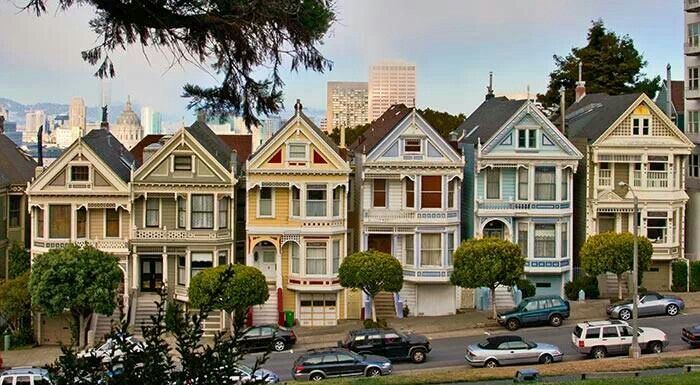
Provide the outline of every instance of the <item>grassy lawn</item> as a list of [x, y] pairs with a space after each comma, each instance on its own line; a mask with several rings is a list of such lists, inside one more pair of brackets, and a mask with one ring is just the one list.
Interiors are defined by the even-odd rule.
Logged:
[[700, 373], [695, 372], [688, 374], [682, 374], [634, 378], [620, 378], [578, 381], [568, 382], [566, 384], [575, 385], [655, 385], [692, 385], [700, 383]]
[[[465, 367], [460, 367], [436, 369], [419, 369], [407, 371], [380, 378], [329, 379], [323, 382], [327, 385], [421, 385], [505, 379], [513, 378], [515, 372], [521, 367], [501, 367], [493, 369], [480, 369], [468, 368], [465, 363]], [[700, 364], [700, 358], [697, 351], [685, 351], [679, 352], [667, 353], [661, 356], [645, 356], [637, 360], [626, 358], [607, 359], [603, 361], [590, 359], [579, 361], [572, 361], [547, 365], [529, 365], [526, 367], [536, 367], [539, 371], [541, 376], [553, 376], [604, 371], [629, 371], [658, 368], [681, 367], [686, 364]], [[700, 383], [697, 376], [692, 376], [695, 380], [694, 384]], [[632, 378], [634, 384], [646, 384], [646, 382], [635, 382]], [[588, 381], [585, 384], [593, 384], [596, 382]], [[610, 379], [605, 384], [610, 385]], [[653, 382], [654, 385], [660, 382]]]

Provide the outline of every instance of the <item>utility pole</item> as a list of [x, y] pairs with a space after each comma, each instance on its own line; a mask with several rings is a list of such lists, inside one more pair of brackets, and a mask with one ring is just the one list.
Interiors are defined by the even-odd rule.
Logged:
[[641, 351], [638, 340], [639, 329], [638, 324], [638, 306], [639, 302], [638, 283], [638, 233], [639, 221], [638, 198], [631, 186], [625, 182], [620, 182], [619, 185], [627, 187], [633, 197], [633, 231], [634, 235], [633, 250], [633, 271], [632, 275], [633, 289], [632, 334], [632, 343], [629, 349], [629, 356], [632, 358], [641, 358]]

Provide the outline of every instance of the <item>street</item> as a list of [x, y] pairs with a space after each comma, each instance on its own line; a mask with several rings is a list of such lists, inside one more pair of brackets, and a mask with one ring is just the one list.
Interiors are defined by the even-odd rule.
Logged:
[[[454, 366], [466, 366], [464, 356], [467, 345], [481, 341], [486, 336], [471, 336], [467, 337], [452, 337], [431, 340], [432, 351], [428, 355], [428, 359], [424, 364], [418, 365], [406, 362], [394, 363], [394, 371], [399, 372], [412, 369], [436, 368]], [[571, 344], [571, 333], [577, 321], [565, 321], [564, 325], [558, 328], [547, 326], [524, 328], [514, 332], [508, 332], [505, 328], [495, 329], [491, 335], [504, 334], [515, 334], [534, 342], [555, 344], [562, 349], [565, 361], [577, 360], [586, 358], [577, 352]], [[661, 316], [657, 317], [641, 318], [639, 323], [641, 327], [652, 327], [660, 329], [668, 334], [670, 342], [665, 351], [674, 351], [688, 349], [687, 345], [680, 338], [681, 328], [700, 323], [700, 314], [682, 314], [675, 317]], [[273, 353], [264, 367], [278, 374], [282, 380], [290, 380], [293, 362], [300, 355], [300, 351], [294, 350], [280, 353]], [[260, 354], [250, 354], [245, 361], [251, 365]], [[333, 346], [336, 341], [331, 341], [327, 346]]]

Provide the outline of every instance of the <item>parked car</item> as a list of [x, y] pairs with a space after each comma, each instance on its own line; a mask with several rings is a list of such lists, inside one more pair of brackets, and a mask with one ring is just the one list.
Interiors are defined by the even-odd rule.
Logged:
[[[579, 352], [595, 358], [603, 358], [609, 355], [627, 354], [632, 343], [633, 329], [624, 321], [613, 320], [611, 321], [599, 321], [579, 323], [572, 333], [572, 343]], [[641, 350], [654, 353], [661, 353], [669, 343], [666, 333], [658, 329], [646, 327], [639, 327], [638, 340]]]
[[486, 341], [468, 346], [466, 351], [465, 358], [469, 365], [476, 367], [484, 367], [493, 368], [504, 365], [523, 364], [531, 364], [535, 363], [546, 364], [562, 361], [563, 353], [557, 346], [544, 343], [537, 343], [524, 340], [521, 337], [513, 335], [503, 335], [486, 338]]
[[49, 374], [47, 370], [42, 368], [26, 367], [19, 367], [10, 369], [0, 372], [0, 384], [19, 385], [50, 385]]
[[293, 377], [297, 380], [304, 380], [319, 381], [330, 377], [363, 376], [373, 377], [390, 374], [392, 370], [392, 364], [386, 357], [367, 355], [362, 355], [343, 348], [327, 348], [311, 350], [303, 354], [295, 360], [292, 372]]
[[245, 351], [264, 350], [270, 347], [275, 351], [281, 352], [292, 346], [296, 343], [297, 338], [293, 330], [273, 324], [268, 325], [260, 325], [250, 327], [243, 331], [240, 341], [241, 346]]
[[[78, 357], [83, 358], [93, 356], [93, 355], [105, 362], [109, 362], [114, 357], [122, 356], [124, 353], [118, 345], [116, 339], [108, 338], [101, 346], [87, 349], [79, 353], [78, 352]], [[126, 345], [134, 351], [143, 351], [143, 343], [134, 337], [130, 336], [126, 338]]]
[[338, 342], [338, 346], [345, 348], [360, 354], [371, 354], [383, 356], [391, 360], [410, 360], [415, 363], [423, 363], [431, 349], [430, 343], [427, 337], [415, 334], [407, 334], [391, 329], [363, 329], [351, 331], [345, 336], [343, 340]]
[[[679, 297], [672, 295], [664, 295], [654, 292], [648, 292], [640, 295], [638, 307], [638, 313], [640, 317], [656, 315], [663, 315], [676, 316], [685, 306], [684, 301]], [[612, 304], [607, 307], [607, 313], [610, 318], [619, 319], [626, 321], [632, 319], [632, 313], [633, 301], [631, 299]]]
[[686, 328], [683, 328], [681, 334], [681, 339], [687, 343], [693, 348], [700, 347], [700, 325], [697, 325]]
[[517, 307], [511, 310], [498, 314], [498, 322], [509, 330], [513, 331], [523, 326], [542, 324], [548, 324], [558, 327], [563, 323], [563, 320], [568, 318], [570, 314], [570, 307], [569, 302], [556, 295], [548, 296], [534, 296], [523, 299]]

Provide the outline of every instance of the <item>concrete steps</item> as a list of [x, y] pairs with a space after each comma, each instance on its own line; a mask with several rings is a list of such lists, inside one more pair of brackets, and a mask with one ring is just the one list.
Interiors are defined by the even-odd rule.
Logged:
[[260, 306], [253, 306], [253, 323], [257, 325], [262, 324], [277, 324], [279, 320], [278, 309], [277, 292], [275, 283], [268, 283], [269, 298], [266, 303]]
[[[601, 296], [604, 297], [617, 298], [618, 294], [618, 280], [616, 275], [612, 273], [605, 273], [599, 277], [599, 288], [603, 290], [601, 290]], [[622, 294], [623, 298], [629, 298], [629, 279], [631, 278], [629, 274], [623, 274], [622, 279]]]
[[111, 316], [109, 316], [96, 313], [92, 316], [97, 317], [95, 331], [95, 341], [104, 341], [106, 335], [110, 334], [113, 326], [118, 327], [120, 322], [120, 320], [117, 309]]
[[157, 294], [145, 293], [140, 293], [135, 303], [134, 319], [132, 321], [133, 334], [138, 335], [142, 335], [142, 327], [152, 325], [151, 316], [155, 316], [157, 313], [157, 307], [156, 302], [160, 300], [160, 298]]
[[375, 309], [377, 313], [377, 319], [392, 319], [396, 318], [396, 313], [393, 293], [381, 292], [375, 298]]
[[502, 286], [497, 286], [495, 293], [495, 301], [497, 309], [510, 309], [515, 307], [515, 305], [510, 287]]

